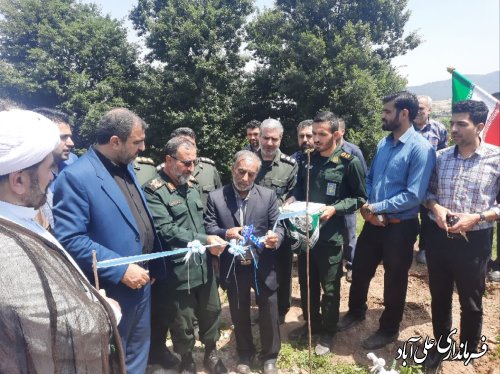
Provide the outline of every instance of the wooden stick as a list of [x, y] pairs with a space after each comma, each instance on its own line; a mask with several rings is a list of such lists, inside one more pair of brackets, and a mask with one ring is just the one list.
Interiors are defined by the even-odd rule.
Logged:
[[95, 288], [98, 290], [100, 289], [99, 284], [99, 282], [97, 270], [97, 264], [96, 251], [94, 250], [92, 250], [92, 266], [94, 277], [95, 284]]

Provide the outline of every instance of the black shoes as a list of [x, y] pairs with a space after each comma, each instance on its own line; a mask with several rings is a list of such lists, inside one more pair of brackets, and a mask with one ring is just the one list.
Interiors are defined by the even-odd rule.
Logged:
[[218, 355], [218, 353], [216, 349], [212, 349], [210, 350], [205, 352], [204, 362], [204, 366], [208, 373], [215, 374], [222, 374], [229, 373], [227, 369], [224, 365], [221, 359]]
[[196, 374], [196, 366], [192, 356], [192, 355], [191, 351], [181, 356], [181, 361], [179, 365], [179, 373], [184, 374]]
[[251, 367], [253, 359], [253, 354], [252, 356], [244, 355], [240, 355], [237, 365], [236, 370], [237, 373], [243, 374], [247, 374], [251, 373]]
[[358, 324], [364, 320], [366, 316], [356, 316], [348, 312], [343, 318], [341, 318], [337, 324], [337, 331], [344, 331]]
[[167, 370], [172, 369], [176, 369], [180, 362], [178, 358], [167, 348], [164, 345], [161, 349], [157, 350], [151, 350], [149, 355], [148, 364], [151, 370], [159, 370], [163, 369]]
[[325, 355], [329, 353], [330, 353], [333, 342], [334, 334], [328, 333], [322, 333], [318, 342], [315, 348], [315, 354], [319, 356]]
[[[291, 331], [288, 335], [289, 339], [294, 339], [292, 340], [301, 339], [307, 339], [308, 337], [308, 326], [306, 322], [305, 324]], [[311, 334], [313, 335], [321, 333], [321, 327], [316, 325], [317, 324], [311, 324]]]
[[442, 357], [440, 353], [438, 352], [436, 347], [432, 347], [429, 351], [425, 360], [423, 363], [424, 368], [425, 367], [426, 371], [431, 371], [438, 368], [442, 361]]
[[266, 374], [278, 374], [278, 370], [276, 364], [276, 362], [272, 361], [267, 361], [269, 362], [265, 362], [263, 368], [263, 373]]
[[368, 350], [372, 350], [379, 349], [384, 347], [388, 344], [394, 342], [398, 337], [399, 333], [387, 333], [379, 330], [366, 339], [362, 343], [362, 347]]

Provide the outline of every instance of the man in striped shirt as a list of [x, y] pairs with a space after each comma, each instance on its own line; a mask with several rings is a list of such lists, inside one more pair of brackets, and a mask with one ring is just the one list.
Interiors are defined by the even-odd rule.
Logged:
[[[456, 145], [438, 152], [436, 166], [428, 189], [426, 205], [430, 210], [431, 225], [429, 233], [429, 246], [426, 253], [429, 275], [429, 284], [432, 300], [431, 306], [434, 338], [446, 341], [452, 329], [452, 296], [455, 283], [461, 305], [460, 340], [464, 344], [463, 351], [476, 352], [480, 340], [483, 315], [482, 296], [485, 290], [485, 280], [488, 262], [491, 252], [493, 232], [493, 222], [500, 217], [500, 206], [494, 201], [500, 189], [500, 171], [497, 164], [500, 159], [500, 148], [481, 141], [480, 135], [487, 118], [488, 110], [485, 104], [479, 101], [468, 100], [456, 103], [452, 106], [451, 137]], [[434, 347], [424, 365], [429, 368], [436, 368], [443, 359]]]

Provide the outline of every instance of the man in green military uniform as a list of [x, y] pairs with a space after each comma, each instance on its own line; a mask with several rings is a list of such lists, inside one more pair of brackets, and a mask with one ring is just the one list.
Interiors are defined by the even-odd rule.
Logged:
[[[359, 159], [343, 150], [338, 143], [341, 137], [339, 130], [339, 118], [330, 112], [319, 112], [313, 120], [313, 136], [315, 151], [311, 156], [309, 193], [310, 201], [325, 204], [320, 216], [321, 224], [319, 238], [315, 246], [310, 250], [309, 285], [311, 289], [307, 290], [307, 270], [306, 253], [301, 253], [298, 258], [301, 301], [304, 318], [307, 319], [307, 297], [310, 292], [310, 315], [312, 333], [322, 333], [315, 349], [316, 354], [321, 355], [329, 353], [339, 317], [340, 291], [340, 281], [342, 273], [342, 246], [346, 243], [347, 237], [344, 215], [354, 212], [366, 202], [365, 171]], [[307, 157], [303, 158], [299, 167], [297, 185], [289, 202], [294, 200], [305, 201], [307, 184]], [[323, 290], [320, 315], [320, 286]], [[301, 328], [302, 332], [307, 331], [307, 325]]]
[[[215, 162], [209, 158], [203, 157], [197, 157], [194, 171], [192, 175], [194, 177], [191, 181], [198, 190], [201, 196], [202, 203], [205, 211], [209, 192], [211, 192], [222, 186], [220, 175], [215, 165]], [[170, 138], [179, 137], [183, 137], [189, 140], [196, 146], [196, 134], [191, 128], [187, 127], [176, 128], [170, 135]], [[156, 168], [159, 172], [163, 167], [163, 163]]]
[[214, 235], [206, 235], [203, 222], [203, 208], [199, 192], [190, 182], [196, 161], [196, 147], [184, 137], [177, 137], [169, 140], [165, 148], [165, 165], [157, 177], [144, 186], [147, 202], [154, 219], [155, 226], [164, 248], [174, 249], [186, 247], [188, 243], [198, 239], [203, 245], [220, 244], [220, 246], [211, 247], [204, 253], [194, 253], [186, 262], [183, 255], [167, 257], [167, 279], [156, 282], [152, 289], [152, 328], [151, 350], [157, 349], [157, 345], [165, 345], [167, 326], [170, 330], [175, 352], [181, 354], [180, 372], [195, 373], [196, 369], [192, 354], [195, 341], [193, 321], [197, 321], [199, 328], [199, 336], [205, 347], [204, 367], [211, 373], [226, 373], [227, 371], [217, 354], [216, 343], [219, 337], [219, 326], [220, 302], [211, 263], [212, 255], [218, 256], [224, 249], [225, 241]]
[[[277, 196], [280, 207], [290, 195], [296, 183], [296, 178], [298, 165], [294, 159], [282, 153], [279, 149], [283, 134], [283, 127], [279, 120], [269, 118], [263, 121], [260, 127], [259, 143], [260, 149], [256, 152], [262, 162], [262, 166], [255, 180], [255, 184], [273, 189]], [[277, 258], [277, 262], [278, 266], [277, 273], [278, 282], [279, 286], [277, 291], [278, 303], [278, 311], [280, 324], [284, 323], [285, 317], [291, 306], [291, 275], [293, 254], [290, 247], [290, 241], [288, 235], [285, 235], [282, 244], [278, 249]]]
[[156, 168], [154, 162], [151, 158], [143, 157], [137, 157], [133, 162], [133, 166], [135, 174], [141, 186], [150, 180], [156, 177], [157, 173]]

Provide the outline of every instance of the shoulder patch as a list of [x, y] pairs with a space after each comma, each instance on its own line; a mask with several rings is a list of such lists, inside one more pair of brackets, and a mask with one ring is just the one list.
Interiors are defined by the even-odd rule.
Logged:
[[147, 184], [147, 188], [154, 192], [164, 185], [165, 185], [165, 181], [161, 178], [154, 178]]
[[161, 165], [156, 166], [156, 170], [158, 171], [162, 170], [165, 164], [166, 163], [164, 163], [160, 164]]
[[213, 165], [215, 165], [215, 163], [212, 159], [204, 157], [200, 157], [197, 159], [201, 162]]
[[296, 164], [296, 160], [293, 158], [282, 153], [280, 156], [280, 160], [284, 162], [288, 163], [292, 165], [294, 165]]
[[150, 158], [146, 157], [137, 157], [136, 160], [137, 163], [142, 164], [155, 165], [154, 161]]
[[340, 157], [350, 161], [351, 160], [353, 159], [353, 155], [351, 155], [351, 154], [344, 151], [340, 155]]

